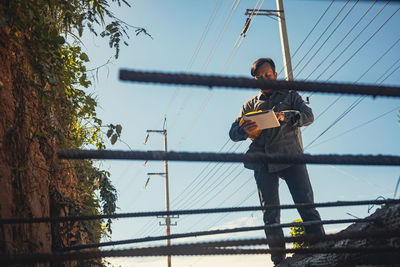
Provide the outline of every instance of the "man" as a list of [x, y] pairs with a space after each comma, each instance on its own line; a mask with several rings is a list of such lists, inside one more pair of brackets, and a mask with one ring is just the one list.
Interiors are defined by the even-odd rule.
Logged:
[[[289, 154], [303, 153], [303, 150], [300, 127], [310, 125], [314, 119], [312, 111], [305, 103], [297, 92], [284, 90], [261, 89], [259, 93], [244, 104], [238, 117], [232, 125], [229, 134], [231, 139], [235, 142], [245, 140], [250, 137], [252, 142], [247, 153], [255, 152]], [[305, 164], [261, 164], [245, 163], [245, 167], [253, 170], [258, 190], [261, 205], [279, 205], [279, 177], [285, 180], [295, 203], [314, 203], [313, 193]], [[257, 126], [256, 122], [247, 120], [240, 124], [241, 117], [246, 113], [261, 110], [271, 110], [275, 111], [281, 126], [263, 130], [259, 136], [253, 136]], [[274, 61], [269, 58], [260, 58], [252, 64], [251, 75], [256, 79], [262, 79], [277, 80]], [[310, 221], [321, 220], [320, 216], [315, 208], [297, 209], [304, 221]], [[263, 221], [266, 225], [280, 222], [280, 209], [264, 211]], [[283, 238], [283, 232], [281, 228], [265, 229], [267, 239], [276, 239]], [[305, 226], [306, 234], [325, 235], [322, 225]], [[272, 253], [271, 258], [275, 265], [286, 258], [284, 253]], [[285, 243], [281, 242], [268, 245], [272, 248], [285, 248]]]

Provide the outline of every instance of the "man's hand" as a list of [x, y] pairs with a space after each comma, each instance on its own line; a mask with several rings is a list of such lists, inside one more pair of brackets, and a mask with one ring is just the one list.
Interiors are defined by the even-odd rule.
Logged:
[[285, 117], [284, 113], [282, 112], [277, 112], [275, 113], [278, 120], [279, 121], [284, 121]]
[[256, 122], [251, 120], [246, 120], [241, 126], [244, 131], [249, 135], [250, 135], [250, 133], [258, 128], [258, 126]]

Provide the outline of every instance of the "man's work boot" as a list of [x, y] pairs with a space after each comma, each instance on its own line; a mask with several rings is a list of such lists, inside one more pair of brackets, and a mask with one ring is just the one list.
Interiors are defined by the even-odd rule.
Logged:
[[282, 262], [285, 258], [285, 254], [280, 254], [282, 253], [274, 254], [276, 253], [272, 254], [271, 255], [271, 259], [275, 266]]

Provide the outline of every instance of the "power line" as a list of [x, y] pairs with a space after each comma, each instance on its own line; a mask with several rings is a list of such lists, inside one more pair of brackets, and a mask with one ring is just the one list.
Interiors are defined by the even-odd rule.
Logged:
[[[211, 90], [210, 90], [205, 98], [202, 102], [197, 110], [194, 114], [194, 119], [192, 119], [184, 135], [180, 140], [178, 144], [179, 147], [183, 142], [184, 142], [185, 138], [192, 130], [202, 112], [212, 97], [215, 91]], [[229, 56], [225, 67], [224, 65], [225, 70], [223, 70], [223, 74], [232, 62], [233, 58], [235, 57], [238, 50], [244, 38], [240, 40], [240, 41], [237, 47], [234, 45], [233, 49], [235, 49], [235, 50], [234, 54]], [[258, 9], [259, 11], [265, 1], [263, 0], [259, 6]], [[231, 12], [228, 23], [229, 24], [233, 14]], [[249, 24], [248, 28], [249, 30], [251, 26], [253, 21], [250, 21], [250, 26]], [[254, 9], [250, 16], [250, 20], [254, 13]], [[203, 69], [204, 70], [208, 65], [209, 61]], [[256, 8], [258, 4], [260, 0], [258, 0], [256, 4]], [[224, 33], [226, 29], [222, 32]], [[222, 37], [218, 40], [220, 41]], [[235, 11], [234, 9], [233, 12]], [[185, 100], [184, 103], [186, 102]]]
[[[215, 197], [219, 196], [222, 191], [226, 190], [227, 185], [228, 186], [236, 180], [245, 170], [243, 167], [237, 174], [233, 176], [232, 173], [241, 165], [237, 165], [230, 173], [226, 175], [224, 179], [221, 179], [219, 183], [210, 191], [207, 194], [207, 196], [214, 190], [218, 188], [218, 186], [222, 184], [228, 177], [231, 177], [231, 179], [228, 183], [228, 184], [223, 187], [211, 197], [204, 203], [199, 207], [202, 208], [212, 201]], [[233, 166], [233, 165], [234, 164], [230, 165]]]
[[[236, 42], [232, 49], [232, 50], [225, 64], [223, 69], [223, 73], [225, 73], [228, 67], [231, 63], [236, 54], [239, 49], [241, 44], [244, 39], [244, 35], [241, 39], [242, 36], [240, 35], [238, 40]], [[251, 19], [252, 18], [254, 14], [254, 10], [257, 9], [257, 5], [258, 7], [258, 12], [262, 6], [264, 2], [264, 0], [262, 1], [260, 5], [259, 4], [260, 0], [258, 0], [256, 4], [254, 9], [252, 11], [249, 18], [250, 22], [248, 26], [247, 32], [249, 30], [253, 22]], [[197, 116], [198, 116], [203, 108], [204, 108], [211, 97], [207, 97], [205, 101], [204, 100], [201, 108], [200, 108], [198, 112], [196, 112]], [[212, 95], [213, 91], [209, 91], [209, 96]], [[239, 39], [241, 41], [238, 43]], [[237, 176], [236, 176], [234, 177], [239, 177]]]
[[[200, 178], [204, 171], [208, 168], [214, 163], [210, 162], [200, 171], [200, 172], [192, 181], [189, 185], [184, 188], [179, 195], [172, 200], [172, 206], [179, 206], [180, 202], [184, 201], [184, 192], [187, 191], [192, 185], [192, 188], [186, 195], [190, 194], [197, 186], [196, 182], [199, 181], [201, 182]], [[154, 230], [150, 225], [156, 221], [156, 219], [152, 219], [137, 232], [137, 236], [140, 232], [147, 232], [147, 233], [153, 229]], [[220, 149], [219, 152], [223, 151], [223, 150], [228, 143], [229, 143], [230, 139], [228, 139], [223, 145]], [[236, 144], [235, 143], [226, 151], [230, 151]], [[216, 167], [215, 166], [219, 164], [218, 163], [212, 167], [212, 169]], [[181, 200], [177, 200], [181, 198]]]
[[[184, 192], [188, 190], [192, 185], [193, 185], [192, 189], [197, 187], [198, 184], [194, 185], [192, 184], [196, 183], [196, 181], [198, 181], [200, 177], [203, 173], [212, 163], [210, 162], [208, 165], [203, 168], [200, 172], [191, 182], [186, 188], [182, 190], [180, 194], [173, 200], [173, 202], [176, 206], [177, 205], [179, 204], [175, 203], [179, 198], [182, 198], [183, 200], [183, 196]], [[228, 139], [220, 149], [218, 152], [222, 152], [223, 148], [229, 143], [230, 139]], [[236, 144], [235, 142], [227, 151], [230, 151]], [[191, 191], [188, 193], [185, 194], [188, 195], [193, 191]], [[217, 164], [212, 167], [213, 168], [215, 168]], [[207, 175], [206, 176], [207, 178]]]
[[[221, 206], [229, 199], [234, 195], [241, 189], [242, 189], [245, 184], [247, 184], [250, 179], [249, 179], [246, 181], [240, 186], [232, 193], [228, 196], [222, 201], [218, 204], [215, 206]], [[209, 217], [206, 215], [197, 220], [195, 224], [190, 225], [191, 230], [192, 229], [202, 221]], [[243, 169], [233, 178], [235, 179], [245, 170]], [[210, 199], [205, 203], [201, 206], [199, 207], [202, 208], [214, 197], [213, 197]], [[181, 222], [187, 218], [189, 217], [185, 217], [178, 221]], [[228, 185], [229, 186], [231, 183]]]
[[[213, 191], [235, 171], [240, 165], [236, 165], [236, 168], [232, 169], [230, 173], [226, 175], [224, 179], [219, 179], [225, 174], [226, 174], [229, 169], [230, 168], [236, 164], [231, 164], [231, 165], [228, 166], [226, 171], [224, 172], [218, 177], [208, 184], [209, 185], [205, 188], [204, 189], [205, 185], [204, 183], [203, 186], [198, 189], [197, 193], [197, 197], [195, 193], [190, 201], [186, 201], [186, 206], [191, 207], [195, 205], [195, 204], [199, 204], [199, 202], [207, 196]], [[232, 178], [235, 179], [241, 172]], [[213, 176], [217, 175], [214, 172]], [[217, 185], [215, 183], [219, 182]], [[241, 170], [244, 171], [244, 169]]]
[[299, 76], [302, 71], [305, 70], [306, 67], [319, 52], [324, 46], [327, 42], [341, 25], [345, 20], [357, 4], [358, 4], [359, 0], [356, 0], [352, 7], [349, 9], [345, 15], [338, 24], [324, 41], [311, 57], [304, 65], [302, 69], [297, 73], [297, 76]]
[[338, 18], [341, 13], [350, 1], [351, 0], [347, 0], [345, 4], [344, 4], [340, 10], [329, 24], [325, 29], [323, 32], [317, 39], [313, 44], [306, 54], [303, 56], [294, 68], [293, 71], [293, 73], [296, 69], [301, 63], [308, 55], [312, 50], [314, 47], [319, 41], [322, 37], [332, 25], [334, 21]]
[[202, 71], [205, 71], [207, 68], [214, 54], [216, 49], [219, 45], [226, 31], [228, 26], [230, 23], [234, 13], [235, 12], [237, 7], [240, 2], [240, 0], [239, 0], [236, 6], [233, 5], [230, 11], [230, 12], [226, 18], [222, 27], [217, 37], [217, 38], [214, 42], [213, 46], [204, 63], [202, 67]]
[[309, 148], [313, 148], [314, 147], [330, 141], [337, 138], [342, 136], [348, 133], [364, 126], [391, 113], [396, 110], [400, 110], [400, 106], [385, 112], [375, 117], [374, 118], [364, 122], [352, 128], [345, 131], [330, 138], [315, 144], [310, 146]]
[[[199, 192], [218, 171], [222, 168], [223, 164], [221, 163], [217, 163], [209, 170], [205, 176], [203, 176], [201, 180], [199, 179], [198, 178], [198, 183], [195, 185], [193, 185], [192, 189], [186, 193], [186, 198], [182, 198], [181, 203], [186, 204]], [[234, 152], [240, 147], [238, 146], [232, 151]], [[236, 144], [235, 142], [232, 147], [229, 149], [232, 149]], [[214, 174], [210, 176], [210, 175], [214, 170]], [[177, 202], [176, 206], [179, 206], [180, 202], [179, 205]], [[182, 205], [180, 206], [184, 206], [186, 205]], [[205, 178], [210, 177], [207, 179]]]
[[[199, 115], [211, 98], [213, 94], [213, 91], [210, 91], [207, 96], [203, 101], [198, 110], [196, 111], [194, 120], [192, 120], [191, 124], [184, 136], [186, 136], [193, 126], [194, 124], [195, 126], [195, 121], [197, 120]], [[227, 64], [230, 65], [231, 63], [231, 61], [236, 54], [236, 53], [232, 56], [230, 55], [225, 66], [227, 69]], [[235, 53], [236, 52], [237, 52], [240, 46], [240, 44], [236, 47], [236, 42], [233, 48], [237, 47], [236, 48]], [[178, 145], [182, 144], [184, 140], [184, 137], [182, 137]], [[263, 0], [261, 4], [259, 5], [258, 10], [261, 8], [264, 2], [264, 0]], [[260, 0], [257, 1], [255, 9], [257, 6], [258, 5]], [[250, 17], [250, 18], [253, 16], [254, 10], [253, 11]], [[229, 21], [230, 23], [230, 20], [232, 16], [230, 16]], [[252, 21], [249, 26], [249, 29], [252, 23]], [[208, 178], [207, 182], [209, 180]], [[236, 6], [237, 7], [238, 3]]]
[[373, 7], [376, 4], [377, 0], [375, 0], [372, 4], [357, 21], [352, 27], [346, 34], [337, 44], [325, 57], [314, 69], [306, 78], [305, 80], [308, 80], [309, 78], [326, 60], [343, 42], [355, 28], [361, 21], [369, 12]]
[[[292, 57], [293, 60], [297, 53], [301, 48], [306, 41], [317, 26], [330, 8], [334, 2], [336, 0], [331, 0], [330, 4], [328, 6], [323, 13], [319, 18], [305, 38], [304, 38], [302, 42], [293, 54]], [[278, 75], [283, 71], [286, 66], [284, 65], [280, 71], [279, 71]]]
[[[176, 207], [182, 207], [186, 205], [180, 205], [181, 203], [186, 204], [197, 193], [199, 189], [198, 190], [199, 185], [203, 182], [205, 178], [209, 176], [214, 169], [222, 163], [218, 163], [211, 167], [211, 168], [206, 175], [201, 178], [201, 174], [213, 163], [209, 163], [200, 173], [181, 193], [175, 200], [174, 198], [173, 205]], [[233, 143], [233, 145], [226, 151], [231, 151], [235, 152], [241, 145], [237, 146], [238, 143]], [[227, 145], [230, 140], [229, 138], [220, 150], [220, 151], [224, 150], [222, 149]], [[180, 199], [179, 203], [175, 201], [180, 198]], [[192, 186], [192, 187], [188, 192], [187, 190]], [[212, 178], [210, 177], [206, 182]], [[183, 195], [184, 193], [185, 191], [185, 196]], [[180, 221], [179, 219], [178, 222]]]
[[[201, 198], [202, 194], [200, 192], [211, 179], [215, 177], [216, 173], [222, 168], [223, 164], [221, 164], [221, 165], [208, 179], [204, 180], [203, 184], [199, 187], [200, 186], [195, 186], [196, 190], [194, 193], [190, 194], [190, 197], [189, 198], [185, 200], [185, 206], [192, 206], [187, 204], [191, 201], [193, 204], [193, 202], [197, 202], [193, 200], [194, 197], [197, 201], [200, 195]], [[224, 171], [220, 176], [214, 179], [214, 182], [211, 182], [207, 187], [202, 193], [205, 194], [205, 192], [209, 190], [218, 180], [220, 178], [224, 175]], [[231, 164], [225, 171], [226, 172], [235, 164]], [[239, 148], [242, 143], [240, 143], [240, 145], [236, 147], [236, 149], [232, 152], [234, 152]], [[202, 178], [204, 179], [208, 176], [206, 176]], [[225, 179], [228, 177], [227, 175]], [[220, 180], [223, 181], [224, 179]], [[199, 195], [196, 197], [194, 196]]]
[[[255, 178], [252, 176], [251, 176], [240, 185], [242, 186], [237, 187], [235, 191], [234, 191], [221, 202], [217, 205], [220, 206], [227, 202], [226, 201], [230, 199], [240, 191], [240, 189], [245, 188], [243, 187]], [[250, 194], [246, 195], [246, 197], [241, 201], [236, 204], [235, 207], [240, 207], [241, 204], [247, 200], [253, 195], [255, 194], [255, 191], [253, 189]], [[224, 214], [219, 218], [211, 225], [207, 228], [210, 228], [214, 226], [224, 218], [228, 216], [230, 214]], [[208, 215], [204, 215], [201, 219], [197, 220], [195, 225], [194, 226], [199, 224], [200, 222], [209, 217]]]
[[[209, 18], [206, 26], [203, 32], [199, 41], [198, 42], [194, 52], [192, 56], [189, 61], [188, 65], [186, 67], [186, 71], [189, 71], [192, 67], [198, 55], [200, 50], [203, 45], [207, 35], [213, 23], [217, 13], [220, 8], [223, 1], [224, 0], [217, 0], [215, 4], [212, 12]], [[164, 115], [168, 112], [179, 93], [181, 87], [177, 87], [179, 88], [176, 88], [172, 96], [169, 101], [161, 119], [157, 122], [153, 128], [157, 128], [159, 123], [163, 120]]]
[[[232, 181], [236, 179], [240, 173], [241, 173], [245, 170], [243, 168], [242, 171], [240, 171], [238, 175], [235, 176], [231, 182], [230, 181], [228, 185], [228, 186], [230, 185]], [[191, 199], [193, 203], [193, 198], [191, 197], [190, 197], [184, 202], [187, 203]], [[210, 198], [207, 202], [200, 206], [200, 208], [203, 208], [210, 200]], [[186, 218], [188, 217], [186, 217], [179, 220], [178, 221], [178, 222], [182, 222]], [[193, 194], [190, 196], [196, 195], [196, 193], [200, 190], [198, 190]], [[201, 220], [202, 219], [198, 220], [196, 222], [197, 225]], [[229, 177], [230, 174], [226, 176], [224, 180]], [[221, 206], [224, 202], [221, 203], [216, 206]], [[191, 205], [186, 205], [185, 207], [191, 207]], [[219, 178], [219, 177], [215, 179], [218, 180]], [[215, 196], [211, 198], [213, 198], [216, 196], [214, 195]], [[228, 167], [227, 171], [229, 169]], [[230, 197], [229, 195], [228, 198]], [[192, 227], [194, 226], [193, 224]], [[225, 189], [227, 189], [226, 187]], [[183, 207], [185, 206], [181, 206]], [[207, 195], [208, 197], [208, 194]]]
[[[345, 116], [360, 103], [364, 99], [360, 98], [353, 103], [326, 129], [307, 146], [307, 147], [318, 139], [327, 131], [331, 128], [339, 121]], [[351, 45], [354, 40], [358, 38], [361, 33], [365, 30], [376, 17], [380, 14], [390, 1], [387, 1], [386, 3], [370, 21], [359, 33], [353, 40], [332, 62], [317, 78], [318, 79], [346, 50]], [[399, 9], [397, 9], [392, 15], [392, 16], [383, 23], [367, 41], [363, 43], [363, 44], [345, 63], [340, 66], [334, 74], [330, 76], [328, 80], [333, 77], [333, 75], [347, 63], [350, 62], [349, 61], [369, 40], [371, 40], [376, 33], [393, 17], [393, 15], [397, 13]], [[379, 61], [397, 44], [399, 40], [397, 40], [381, 57], [377, 59], [376, 63], [375, 63], [362, 74], [356, 82], [360, 80], [375, 64]], [[320, 117], [334, 105], [342, 96], [340, 96], [334, 100], [315, 120], [316, 120]]]
[[[226, 18], [222, 27], [214, 42], [213, 46], [208, 55], [202, 66], [201, 71], [205, 71], [207, 68], [214, 54], [216, 49], [219, 45], [221, 40], [224, 35], [234, 13], [240, 1], [236, 4], [237, 0], [234, 0], [234, 2], [227, 17]], [[181, 115], [185, 107], [193, 93], [193, 90], [190, 90], [185, 97], [172, 124], [174, 126], [177, 120]], [[190, 131], [194, 124], [195, 120], [192, 120], [191, 126], [186, 128], [190, 129], [185, 131], [187, 132], [183, 135], [185, 136]], [[180, 146], [183, 142], [183, 138], [181, 138], [178, 144]], [[201, 106], [204, 105], [204, 100], [201, 105]], [[208, 97], [211, 97], [210, 92]]]
[[[221, 6], [223, 1], [222, 0], [218, 0], [215, 4], [207, 23], [206, 26], [203, 31], [200, 39], [197, 44], [193, 54], [192, 55], [186, 67], [186, 71], [190, 70], [192, 67], [205, 41], [207, 35], [210, 30], [211, 26], [214, 22], [216, 16]], [[174, 92], [168, 103], [166, 108], [163, 114], [164, 114], [161, 118], [156, 124], [157, 125], [163, 120], [165, 115], [172, 105], [179, 93], [180, 89], [180, 87], [178, 87]]]
[[[306, 146], [305, 149], [309, 147], [317, 140], [322, 136], [335, 125], [342, 119], [346, 116], [358, 105], [365, 99], [364, 97], [360, 97], [357, 99], [344, 111], [323, 131]], [[383, 77], [399, 60], [400, 62], [400, 57], [382, 76], [377, 79], [377, 81]], [[392, 49], [400, 40], [399, 38], [384, 54], [385, 55], [386, 55], [388, 51]], [[389, 76], [393, 74], [396, 69], [390, 73], [386, 78], [378, 84], [382, 84]], [[321, 113], [319, 117], [329, 109], [332, 105], [332, 104], [326, 108], [323, 113]], [[361, 77], [365, 75], [372, 67], [368, 69], [367, 70], [367, 71], [362, 74]], [[336, 103], [341, 97], [339, 97], [332, 103]], [[382, 55], [376, 62], [376, 63], [384, 57]], [[374, 66], [375, 62], [374, 64], [371, 66]]]
[[[391, 71], [381, 82], [382, 83], [386, 80], [396, 71], [400, 68], [400, 65], [398, 66]], [[400, 61], [400, 57], [399, 59], [397, 59], [395, 63], [388, 69], [390, 69], [396, 64]], [[384, 77], [380, 77], [379, 79], [383, 78]]]
[[[222, 68], [222, 73], [226, 73], [226, 72], [231, 64], [237, 53], [245, 37], [245, 35], [239, 34], [238, 38], [235, 43], [231, 50], [229, 55], [223, 67]], [[258, 0], [249, 17], [248, 18], [250, 21], [247, 28], [247, 32], [249, 31], [252, 25], [253, 21], [254, 20], [251, 20], [254, 15], [256, 8], [258, 13], [259, 9], [260, 10], [264, 2], [264, 0], [262, 1], [260, 5], [259, 4], [260, 0]]]
[[329, 80], [340, 70], [363, 48], [379, 31], [383, 28], [386, 24], [400, 9], [400, 7], [399, 7], [376, 31], [360, 46], [346, 61], [327, 79]]
[[[192, 67], [197, 56], [200, 50], [200, 49], [204, 42], [206, 38], [207, 33], [208, 33], [211, 26], [214, 21], [215, 18], [218, 11], [221, 6], [223, 1], [221, 1], [221, 0], [217, 2], [212, 14], [209, 19], [208, 23], [205, 30], [203, 32], [200, 43], [198, 45], [196, 48], [195, 56], [192, 56], [189, 67], [190, 68]], [[217, 6], [218, 4], [218, 8]], [[235, 1], [236, 3], [236, 0]]]
[[[355, 40], [359, 38], [359, 37], [369, 26], [377, 17], [386, 7], [389, 4], [390, 0], [388, 0], [385, 4], [376, 14], [364, 27], [349, 43], [329, 65], [319, 74], [315, 80], [318, 80], [332, 65], [336, 62], [338, 58], [340, 58], [347, 49], [353, 44]], [[329, 80], [332, 76], [331, 77], [327, 79]], [[372, 38], [371, 36], [369, 40]], [[358, 50], [359, 51], [361, 48], [358, 49]], [[364, 46], [366, 43], [365, 41]], [[381, 28], [383, 26], [382, 24]]]
[[[354, 83], [356, 83], [362, 79], [379, 61], [383, 59], [383, 57], [387, 55], [397, 44], [400, 40], [400, 38], [392, 44], [376, 61], [369, 66], [366, 70]], [[322, 116], [337, 102], [343, 97], [339, 96], [315, 118], [314, 122], [316, 121]], [[342, 113], [339, 117], [343, 117], [343, 114], [347, 114], [365, 98], [359, 98], [354, 101], [346, 111]], [[376, 83], [385, 75], [390, 71], [390, 69], [399, 61], [396, 61], [392, 66], [388, 68], [388, 70], [383, 73], [375, 82]], [[393, 72], [385, 79], [386, 80]], [[383, 81], [379, 83], [380, 85]]]
[[[388, 5], [390, 0], [385, 3], [385, 4], [376, 14], [357, 35], [341, 52], [320, 74], [316, 79], [318, 80], [320, 76], [324, 74], [333, 64], [353, 43], [376, 18], [384, 9]], [[332, 123], [305, 147], [305, 149], [311, 145], [322, 136], [330, 129], [335, 125], [353, 109], [363, 100], [359, 98], [354, 102]], [[376, 30], [374, 34], [369, 37], [356, 51], [351, 57], [349, 57], [347, 61], [340, 66], [335, 73], [328, 78], [329, 80], [345, 65], [372, 39], [377, 32], [379, 32], [382, 27], [388, 22], [399, 9], [397, 9], [392, 15], [389, 19], [388, 19]], [[322, 112], [316, 117], [315, 121], [317, 120], [325, 113], [336, 103], [343, 97], [339, 96]], [[358, 79], [361, 79], [370, 69], [369, 67], [366, 72]], [[378, 61], [381, 59], [379, 57]]]
[[336, 166], [329, 165], [329, 167], [330, 167], [341, 173], [358, 181], [361, 181], [373, 187], [385, 190], [387, 192], [392, 193], [392, 190], [386, 187], [384, 187], [380, 185], [373, 183], [367, 180], [360, 177], [358, 177], [347, 172], [341, 169], [336, 167]]

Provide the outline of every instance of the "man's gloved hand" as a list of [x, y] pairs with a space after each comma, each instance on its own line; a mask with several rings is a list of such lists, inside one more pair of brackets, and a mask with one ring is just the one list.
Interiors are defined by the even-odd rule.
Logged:
[[277, 112], [276, 115], [278, 120], [284, 122], [291, 124], [293, 126], [295, 126], [299, 120], [300, 118], [300, 112], [296, 110], [289, 110], [285, 111]]

